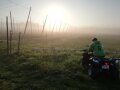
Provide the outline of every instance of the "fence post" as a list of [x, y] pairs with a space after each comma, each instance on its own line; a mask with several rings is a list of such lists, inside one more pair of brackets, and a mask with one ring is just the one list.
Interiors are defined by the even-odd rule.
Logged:
[[9, 36], [8, 27], [8, 16], [6, 16], [6, 25], [7, 33], [6, 31], [7, 39], [7, 55], [9, 55], [9, 38], [8, 34]]
[[21, 39], [21, 32], [19, 32], [18, 43], [18, 49], [17, 53], [19, 54], [20, 53], [20, 49]]
[[10, 18], [11, 24], [10, 37], [10, 55], [12, 52], [12, 41], [13, 29], [12, 17], [11, 10], [10, 12]]
[[24, 35], [25, 35], [28, 23], [29, 18], [31, 13], [31, 6], [29, 12], [27, 19], [24, 31]]

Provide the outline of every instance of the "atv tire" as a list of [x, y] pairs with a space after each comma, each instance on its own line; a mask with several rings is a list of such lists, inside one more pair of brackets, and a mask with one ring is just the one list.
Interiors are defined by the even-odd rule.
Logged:
[[110, 74], [111, 79], [114, 80], [119, 80], [119, 69], [118, 71], [115, 67], [114, 70], [113, 68]]
[[88, 68], [88, 75], [93, 79], [97, 79], [99, 76], [99, 70], [95, 68], [90, 68], [92, 67]]

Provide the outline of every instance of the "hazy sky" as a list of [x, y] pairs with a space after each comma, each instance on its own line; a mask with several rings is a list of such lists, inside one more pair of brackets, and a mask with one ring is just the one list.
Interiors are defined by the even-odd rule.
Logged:
[[26, 21], [27, 16], [30, 5], [32, 8], [31, 16], [32, 20], [32, 21], [42, 23], [44, 19], [45, 15], [44, 10], [51, 5], [58, 5], [66, 10], [67, 13], [69, 17], [68, 21], [64, 22], [67, 23], [72, 24], [78, 26], [83, 26], [100, 27], [120, 27], [120, 0], [0, 0], [0, 18], [3, 20], [5, 20], [5, 16], [9, 15], [10, 10], [11, 10], [14, 17], [17, 22], [21, 22]]

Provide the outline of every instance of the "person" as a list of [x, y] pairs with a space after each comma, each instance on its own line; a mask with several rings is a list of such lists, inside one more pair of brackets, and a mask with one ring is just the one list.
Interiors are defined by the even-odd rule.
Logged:
[[88, 55], [88, 50], [82, 50], [85, 52], [81, 55], [83, 56], [82, 61], [82, 66], [86, 69], [87, 69], [90, 57], [89, 53]]
[[99, 42], [97, 38], [93, 38], [92, 41], [93, 42], [90, 46], [89, 48], [89, 52], [92, 52], [93, 54], [93, 56], [98, 57], [105, 57], [105, 53], [102, 46], [101, 42], [100, 41]]

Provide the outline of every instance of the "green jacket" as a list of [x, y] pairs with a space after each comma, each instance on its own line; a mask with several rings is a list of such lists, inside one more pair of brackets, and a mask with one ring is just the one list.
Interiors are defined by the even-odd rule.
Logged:
[[105, 56], [105, 53], [100, 42], [101, 41], [95, 41], [90, 45], [89, 50], [91, 53], [92, 51], [94, 56], [103, 57]]

